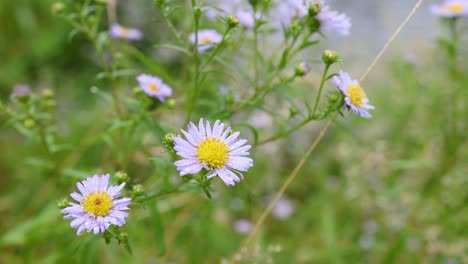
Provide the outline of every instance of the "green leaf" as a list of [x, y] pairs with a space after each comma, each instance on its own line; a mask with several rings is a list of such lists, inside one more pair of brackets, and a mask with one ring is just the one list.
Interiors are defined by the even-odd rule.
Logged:
[[153, 46], [156, 48], [164, 48], [174, 50], [184, 54], [188, 56], [192, 56], [192, 53], [188, 50], [180, 46], [175, 45], [171, 44], [160, 44]]

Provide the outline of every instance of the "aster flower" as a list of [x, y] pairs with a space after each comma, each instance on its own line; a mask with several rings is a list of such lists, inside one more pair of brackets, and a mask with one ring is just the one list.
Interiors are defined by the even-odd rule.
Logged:
[[30, 86], [25, 84], [18, 84], [13, 87], [13, 95], [17, 97], [22, 98], [28, 96], [31, 92]]
[[[351, 22], [350, 18], [346, 15], [342, 13], [339, 13], [330, 9], [329, 5], [322, 5], [321, 11], [316, 15], [316, 19], [320, 21], [320, 31], [325, 31], [334, 32], [346, 36], [350, 34]], [[321, 3], [323, 4], [323, 0]]]
[[369, 101], [364, 91], [360, 85], [359, 86], [358, 80], [352, 80], [348, 73], [340, 70], [339, 75], [333, 77], [332, 81], [339, 89], [345, 97], [345, 103], [344, 107], [349, 109], [355, 114], [365, 118], [370, 118], [373, 116], [367, 111], [375, 108], [368, 103]]
[[207, 179], [218, 176], [223, 180], [226, 185], [232, 185], [244, 178], [240, 171], [246, 171], [253, 166], [253, 160], [245, 156], [251, 154], [247, 151], [252, 147], [249, 145], [245, 145], [248, 141], [244, 139], [238, 139], [240, 132], [231, 133], [231, 128], [224, 129], [224, 124], [217, 120], [212, 128], [209, 121], [204, 122], [203, 118], [200, 119], [198, 127], [191, 122], [188, 127], [188, 131], [180, 130], [185, 137], [185, 140], [179, 135], [174, 138], [174, 148], [176, 152], [182, 159], [174, 162], [181, 176], [189, 174], [195, 174], [204, 169], [210, 172]]
[[[215, 45], [215, 44], [221, 42], [222, 38], [221, 34], [220, 34], [215, 30], [209, 29], [205, 29], [207, 30], [200, 30], [197, 32], [198, 38], [198, 49], [199, 53], [202, 53], [216, 46]], [[191, 43], [195, 44], [195, 33], [191, 33], [188, 39], [192, 42]]]
[[239, 20], [239, 24], [247, 28], [252, 28], [254, 25], [254, 18], [253, 13], [249, 5], [244, 5], [246, 4], [239, 0], [233, 0], [229, 1], [209, 1], [209, 3], [215, 6], [207, 9], [205, 14], [210, 20], [214, 20], [218, 17], [223, 17], [230, 14], [234, 14], [237, 19]]
[[140, 30], [131, 28], [126, 28], [116, 23], [112, 25], [110, 29], [110, 33], [111, 37], [132, 40], [140, 40], [143, 38], [143, 34]]
[[291, 218], [290, 217], [294, 211], [294, 206], [291, 201], [287, 198], [283, 196], [277, 201], [277, 202], [273, 208], [272, 213], [277, 219], [281, 220], [285, 220], [289, 218]]
[[233, 225], [235, 231], [241, 234], [246, 235], [250, 233], [253, 229], [254, 227], [253, 223], [246, 219], [240, 219], [236, 221], [235, 221]]
[[157, 77], [145, 74], [142, 74], [137, 77], [137, 81], [139, 82], [139, 87], [149, 96], [157, 98], [162, 102], [164, 102], [166, 97], [168, 97], [172, 95], [172, 89], [159, 78]]
[[431, 6], [431, 10], [432, 14], [438, 16], [451, 18], [463, 16], [468, 16], [468, 0], [446, 0], [443, 4], [439, 5], [435, 5]]
[[109, 174], [101, 176], [96, 175], [93, 177], [89, 177], [81, 182], [77, 183], [77, 187], [80, 193], [72, 192], [71, 197], [79, 203], [71, 202], [69, 204], [70, 206], [60, 211], [65, 214], [64, 219], [74, 219], [71, 223], [71, 228], [77, 228], [77, 235], [81, 235], [84, 230], [97, 234], [106, 230], [112, 225], [121, 226], [125, 224], [125, 219], [129, 214], [123, 211], [130, 209], [127, 207], [131, 202], [131, 198], [120, 198], [120, 190], [125, 186], [125, 182], [118, 186], [108, 186], [109, 178]]

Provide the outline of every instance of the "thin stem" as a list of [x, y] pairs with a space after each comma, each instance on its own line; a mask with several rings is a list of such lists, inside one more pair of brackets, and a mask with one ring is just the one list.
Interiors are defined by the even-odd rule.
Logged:
[[253, 44], [254, 54], [253, 58], [254, 62], [254, 87], [256, 91], [258, 88], [259, 73], [258, 62], [258, 24], [256, 15], [256, 5], [253, 5], [254, 28], [253, 29]]
[[195, 36], [193, 56], [195, 72], [194, 80], [194, 84], [191, 101], [190, 99], [188, 103], [188, 108], [185, 123], [187, 124], [190, 120], [199, 91], [200, 82], [199, 78], [200, 74], [200, 66], [199, 59], [198, 42], [199, 17], [196, 13], [195, 6], [196, 8], [196, 2], [195, 0], [191, 0], [194, 23], [194, 36]]
[[314, 116], [315, 116], [316, 111], [318, 107], [323, 89], [326, 79], [326, 77], [328, 73], [329, 67], [330, 69], [331, 64], [326, 64], [325, 67], [324, 72], [323, 70], [322, 78], [318, 92], [311, 115]]

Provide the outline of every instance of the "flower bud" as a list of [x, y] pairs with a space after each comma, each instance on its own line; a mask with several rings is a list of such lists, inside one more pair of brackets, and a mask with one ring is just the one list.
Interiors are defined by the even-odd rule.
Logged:
[[320, 3], [321, 2], [315, 1], [309, 6], [308, 13], [310, 17], [314, 17], [321, 12], [322, 7]]
[[325, 50], [322, 54], [322, 59], [325, 64], [330, 65], [338, 61], [339, 60], [339, 56], [337, 52], [333, 50]]
[[52, 9], [52, 13], [57, 14], [59, 14], [63, 12], [65, 8], [65, 5], [64, 4], [60, 2], [57, 2], [53, 4], [51, 8]]
[[167, 133], [162, 141], [162, 143], [166, 150], [170, 152], [174, 152], [173, 146], [174, 148], [174, 144], [173, 140], [176, 135], [173, 133]]
[[171, 98], [172, 99], [168, 99], [166, 103], [167, 105], [170, 109], [174, 108], [176, 101], [175, 103], [175, 99]]
[[143, 93], [142, 89], [139, 87], [134, 87], [133, 90], [132, 90], [135, 95], [139, 95]]
[[292, 106], [289, 110], [290, 112], [289, 116], [290, 118], [295, 116], [298, 112], [298, 109], [296, 107]]
[[68, 199], [67, 198], [63, 198], [58, 201], [57, 202], [57, 206], [61, 209], [63, 209], [69, 206], [68, 201]]
[[118, 243], [120, 244], [124, 244], [128, 242], [128, 234], [125, 232], [121, 232], [123, 233], [119, 233], [117, 237]]
[[303, 76], [307, 74], [311, 71], [311, 65], [309, 63], [305, 62], [301, 62], [298, 66], [295, 67], [295, 75], [298, 76]]
[[200, 17], [202, 13], [202, 10], [198, 7], [197, 6], [194, 10], [194, 17], [198, 20]]
[[238, 18], [232, 15], [228, 15], [225, 20], [227, 25], [230, 29], [235, 27], [238, 26], [239, 22]]
[[138, 184], [137, 185], [133, 185], [132, 189], [133, 191], [133, 196], [135, 197], [140, 196], [144, 194], [144, 187], [142, 185]]
[[122, 171], [118, 171], [115, 175], [115, 177], [117, 181], [118, 184], [121, 184], [128, 181], [129, 179], [128, 175], [127, 173]]
[[28, 129], [29, 129], [33, 128], [36, 124], [35, 120], [28, 118], [30, 119], [26, 119], [23, 123], [24, 127]]
[[55, 95], [54, 91], [50, 90], [51, 89], [46, 89], [42, 91], [42, 96], [47, 99], [50, 99], [54, 97]]

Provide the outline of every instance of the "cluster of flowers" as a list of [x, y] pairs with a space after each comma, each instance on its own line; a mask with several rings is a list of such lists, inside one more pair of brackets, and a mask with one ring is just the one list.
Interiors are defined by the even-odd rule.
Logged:
[[[207, 178], [220, 177], [226, 185], [231, 186], [240, 181], [244, 178], [242, 172], [248, 171], [253, 165], [253, 160], [248, 157], [251, 146], [247, 144], [247, 140], [239, 138], [241, 132], [232, 132], [230, 127], [225, 128], [225, 124], [217, 119], [213, 124], [201, 118], [197, 125], [191, 122], [186, 130], [181, 129], [182, 134], [173, 138], [173, 147], [180, 159], [174, 163], [181, 176], [194, 175], [203, 170], [208, 171]], [[96, 175], [76, 184], [80, 193], [72, 192], [71, 197], [79, 203], [71, 202], [68, 208], [63, 209], [62, 213], [66, 214], [65, 219], [73, 219], [71, 226], [78, 229], [77, 236], [85, 230], [97, 234], [106, 230], [112, 225], [123, 226], [131, 202], [131, 198], [120, 198], [120, 192], [126, 183], [115, 186], [109, 186], [109, 174], [101, 176]], [[371, 118], [369, 111], [373, 108], [358, 81], [351, 78], [347, 72], [340, 71], [338, 75], [333, 77], [332, 81], [344, 96], [343, 108], [348, 109], [353, 113], [365, 118]], [[351, 24], [349, 17], [332, 10], [322, 1], [317, 1], [321, 6], [320, 12], [315, 16], [320, 22], [320, 31], [331, 31], [348, 36]], [[274, 17], [280, 17], [280, 27], [287, 27], [294, 19], [300, 19], [307, 15], [310, 6], [317, 2], [300, 0], [276, 1]], [[225, 1], [217, 9], [210, 9], [206, 12], [207, 18], [213, 18], [224, 13], [234, 13], [239, 20], [240, 24], [247, 28], [253, 28], [255, 20], [253, 10], [243, 6], [239, 0]], [[158, 77], [146, 74], [142, 74], [137, 77], [140, 87], [148, 96], [156, 98], [162, 102], [173, 93], [172, 88], [166, 84]], [[214, 30], [207, 29], [192, 33], [188, 39], [194, 44], [198, 40], [197, 47], [200, 54], [214, 47], [222, 40], [222, 36]], [[115, 38], [122, 38], [130, 40], [142, 40], [143, 34], [140, 30], [127, 28], [116, 24], [111, 26], [110, 35]]]

